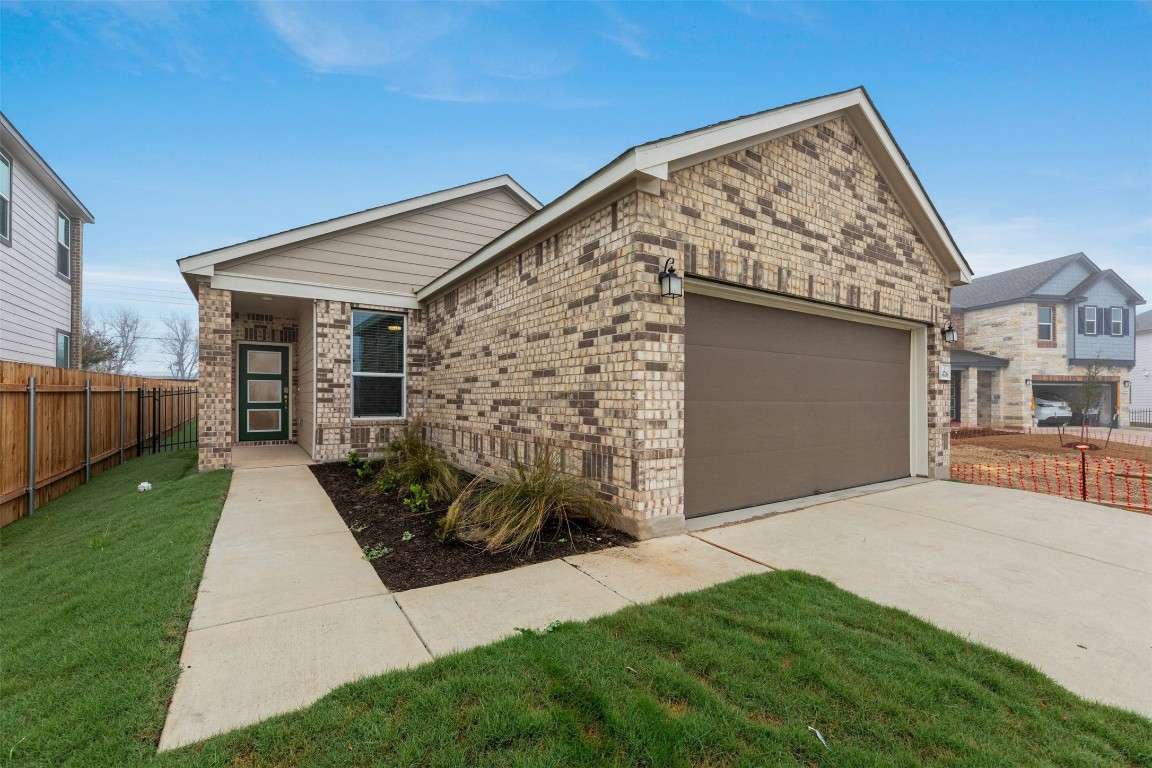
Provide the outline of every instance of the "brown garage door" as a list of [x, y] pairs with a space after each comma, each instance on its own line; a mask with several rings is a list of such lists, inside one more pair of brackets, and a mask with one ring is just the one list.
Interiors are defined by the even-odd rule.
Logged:
[[909, 475], [909, 382], [910, 332], [703, 296], [687, 294], [686, 305], [685, 443], [685, 515], [691, 517], [876, 482]]

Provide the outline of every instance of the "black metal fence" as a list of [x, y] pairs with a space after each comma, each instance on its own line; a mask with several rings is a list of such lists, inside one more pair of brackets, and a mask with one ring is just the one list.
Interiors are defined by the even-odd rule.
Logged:
[[1152, 408], [1129, 408], [1129, 421], [1131, 426], [1138, 427], [1152, 427]]
[[194, 447], [198, 445], [197, 411], [198, 407], [198, 387], [188, 387], [140, 389], [138, 398], [137, 439], [136, 443], [137, 455]]

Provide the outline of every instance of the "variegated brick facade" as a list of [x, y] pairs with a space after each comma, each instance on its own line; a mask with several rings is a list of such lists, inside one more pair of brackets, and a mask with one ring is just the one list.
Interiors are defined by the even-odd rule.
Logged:
[[355, 305], [345, 302], [319, 300], [314, 303], [316, 336], [316, 415], [314, 460], [332, 461], [344, 458], [351, 449], [370, 452], [380, 448], [408, 421], [399, 419], [351, 419], [351, 386], [352, 310], [357, 309], [394, 312], [407, 316], [406, 342], [407, 350], [406, 411], [410, 416], [418, 416], [423, 411], [425, 354], [424, 323], [421, 311], [399, 309], [385, 306]]
[[199, 467], [201, 471], [224, 468], [230, 465], [232, 444], [234, 439], [234, 403], [232, 315], [231, 291], [212, 289], [206, 279], [198, 283], [199, 328]]
[[[622, 526], [646, 536], [677, 526], [683, 507], [683, 425], [684, 301], [659, 297], [657, 274], [668, 257], [689, 274], [937, 326], [948, 310], [947, 281], [845, 120], [838, 119], [673, 173], [657, 195], [635, 191], [434, 299], [427, 306], [428, 360], [426, 419], [432, 437], [457, 462], [472, 469], [505, 464], [514, 455], [531, 455], [544, 443], [563, 449], [567, 468], [590, 475], [623, 511]], [[934, 328], [928, 335], [929, 466], [934, 475], [946, 474], [948, 464], [948, 388], [934, 374], [946, 354]]]

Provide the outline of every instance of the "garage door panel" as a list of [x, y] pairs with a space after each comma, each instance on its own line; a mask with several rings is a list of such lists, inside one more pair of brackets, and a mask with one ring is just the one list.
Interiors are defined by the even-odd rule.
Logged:
[[739, 403], [693, 402], [690, 428], [705, 423], [707, 428], [694, 431], [693, 439], [686, 441], [686, 457], [736, 454], [757, 451], [785, 440], [794, 444], [799, 441], [793, 436], [802, 435], [804, 443], [820, 447], [835, 447], [845, 440], [845, 424], [853, 424], [852, 433], [865, 433], [868, 437], [880, 440], [906, 440], [908, 416], [907, 403], [805, 403], [801, 404], [752, 402]]
[[907, 476], [909, 472], [910, 335], [907, 331], [690, 294], [686, 298], [685, 423], [685, 514], [689, 517]]
[[[685, 505], [688, 510], [700, 509], [717, 512], [846, 488], [908, 476], [907, 443], [898, 439], [887, 442], [871, 441], [854, 444], [834, 453], [819, 447], [789, 447], [730, 456], [717, 456], [686, 459], [685, 472], [686, 478], [709, 476], [726, 478], [726, 482], [707, 484], [685, 482]], [[905, 450], [905, 459], [878, 467], [871, 457], [876, 452], [891, 455]], [[750, 501], [766, 486], [773, 488], [773, 498]]]
[[[823, 355], [850, 359], [907, 364], [909, 349], [906, 336], [892, 335], [892, 328], [849, 323], [858, 329], [848, 336], [843, 332], [844, 320], [695, 295], [691, 297], [686, 319], [691, 325], [692, 343], [699, 345], [783, 352], [797, 351], [796, 339], [802, 338]], [[765, 313], [771, 315], [771, 323], [765, 323]]]
[[[872, 397], [886, 399], [906, 405], [908, 399], [907, 358], [902, 365], [873, 361], [847, 361], [841, 358], [828, 358], [813, 354], [795, 354], [703, 346], [693, 346], [694, 363], [688, 370], [685, 383], [686, 389], [696, 387], [708, 392], [709, 399], [723, 401], [858, 402], [862, 391], [870, 393]], [[729, 372], [734, 368], [741, 371], [741, 377], [732, 377]], [[851, 367], [851, 376], [845, 375], [846, 361]]]

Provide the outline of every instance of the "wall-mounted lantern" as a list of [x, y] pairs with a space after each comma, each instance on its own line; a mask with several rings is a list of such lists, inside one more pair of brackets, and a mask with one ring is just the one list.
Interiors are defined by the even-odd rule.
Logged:
[[944, 328], [940, 331], [944, 341], [949, 344], [955, 343], [958, 338], [958, 333], [952, 325], [950, 319]]
[[1025, 386], [1027, 387], [1031, 387], [1032, 385], [1032, 381], [1030, 378], [1026, 378], [1024, 382]]
[[673, 265], [675, 259], [669, 258], [664, 266], [664, 270], [659, 273], [659, 280], [661, 288], [661, 294], [663, 297], [676, 298], [683, 296], [683, 277], [677, 273]]

